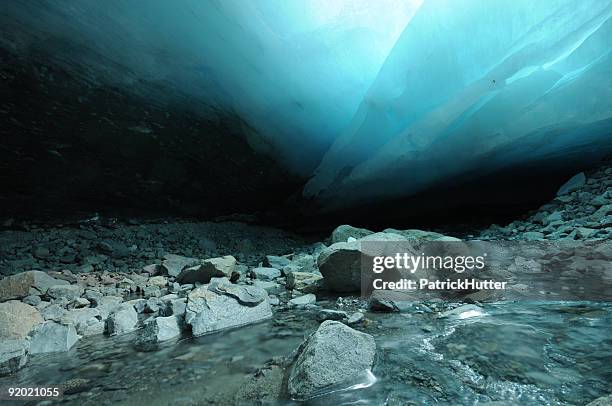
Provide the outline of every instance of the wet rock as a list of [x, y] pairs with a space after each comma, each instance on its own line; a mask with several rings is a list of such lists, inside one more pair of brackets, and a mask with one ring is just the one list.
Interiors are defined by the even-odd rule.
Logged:
[[584, 172], [580, 172], [569, 179], [566, 183], [561, 186], [557, 192], [557, 196], [562, 196], [570, 193], [579, 189], [586, 184], [586, 177]]
[[34, 307], [18, 301], [9, 301], [0, 304], [0, 340], [15, 339], [24, 339], [34, 327], [43, 322], [43, 319], [39, 311]]
[[14, 374], [26, 364], [30, 343], [28, 339], [2, 339], [0, 342], [0, 376]]
[[44, 272], [38, 271], [26, 271], [0, 280], [0, 301], [4, 301], [12, 299], [20, 299], [33, 294], [42, 294], [46, 293], [48, 288], [55, 285], [68, 285], [69, 282], [60, 280], [53, 278]]
[[94, 385], [92, 381], [88, 379], [80, 378], [74, 378], [68, 380], [61, 384], [61, 386], [63, 389], [63, 393], [66, 395], [74, 394], [84, 392], [90, 390]]
[[257, 322], [270, 318], [272, 314], [267, 294], [264, 290], [252, 286], [248, 287], [244, 286], [232, 285], [227, 278], [213, 278], [210, 284], [197, 288], [189, 293], [185, 316], [185, 320], [191, 326], [193, 335], [200, 335], [224, 329]]
[[607, 395], [609, 396], [600, 397], [589, 403], [585, 406], [612, 406], [612, 395]]
[[306, 399], [315, 395], [324, 389], [359, 379], [370, 371], [373, 366], [376, 348], [374, 338], [370, 335], [358, 331], [336, 321], [325, 321], [319, 326], [318, 330], [307, 339], [298, 350], [298, 354], [288, 380], [288, 390], [293, 399]]
[[289, 305], [292, 306], [300, 307], [316, 303], [316, 296], [313, 294], [308, 294], [294, 298], [289, 301]]
[[347, 321], [347, 324], [350, 325], [355, 325], [360, 323], [364, 321], [365, 317], [363, 313], [359, 312], [354, 312], [356, 313], [351, 314]]
[[328, 320], [341, 321], [347, 319], [348, 317], [347, 313], [343, 311], [340, 311], [328, 309], [321, 309], [317, 314], [317, 318], [320, 322]]
[[259, 280], [266, 281], [271, 281], [280, 277], [281, 277], [281, 271], [275, 268], [267, 267], [259, 267], [251, 270], [250, 272], [252, 277]]
[[399, 312], [400, 310], [396, 304], [391, 300], [389, 300], [377, 297], [372, 297], [369, 302], [369, 310], [373, 312]]
[[129, 304], [133, 306], [137, 313], [143, 313], [147, 302], [147, 300], [140, 298], [138, 299], [134, 299], [126, 302], [124, 303]]
[[454, 309], [443, 312], [438, 316], [441, 318], [454, 318], [463, 319], [478, 316], [484, 313], [483, 309], [473, 304], [465, 304], [467, 305], [462, 305]]
[[176, 316], [168, 316], [166, 317], [157, 317], [146, 322], [139, 338], [140, 341], [146, 343], [156, 343], [171, 340], [180, 337], [181, 333], [181, 328], [179, 318]]
[[374, 232], [366, 229], [353, 227], [349, 225], [340, 225], [332, 232], [331, 239], [332, 244], [340, 242], [348, 242], [349, 238], [359, 239], [366, 236], [373, 234]]
[[236, 259], [232, 256], [221, 257], [213, 258], [202, 261], [201, 264], [183, 269], [176, 277], [177, 282], [182, 284], [189, 283], [194, 283], [198, 282], [203, 283], [209, 283], [212, 277], [226, 277], [231, 280], [239, 278], [240, 274], [236, 272]]
[[68, 351], [78, 340], [78, 336], [75, 327], [72, 325], [64, 325], [51, 321], [47, 321], [35, 328], [30, 334], [31, 338], [30, 349], [30, 353], [33, 354]]
[[122, 304], [110, 314], [106, 320], [106, 330], [111, 335], [119, 335], [131, 332], [137, 329], [138, 321], [138, 316], [133, 306], [126, 304]]
[[56, 299], [61, 298], [65, 298], [72, 301], [81, 296], [84, 292], [83, 288], [77, 285], [68, 285], [64, 284], [62, 285], [58, 285], [50, 286], [47, 290], [46, 295], [51, 298]]
[[290, 271], [286, 273], [286, 287], [289, 289], [293, 289], [298, 290], [305, 293], [317, 293], [321, 287], [323, 283], [323, 276], [316, 274], [308, 272]]

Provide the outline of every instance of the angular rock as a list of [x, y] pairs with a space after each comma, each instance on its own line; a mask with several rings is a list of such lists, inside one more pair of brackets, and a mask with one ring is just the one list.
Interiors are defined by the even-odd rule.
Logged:
[[401, 310], [397, 306], [392, 300], [388, 300], [376, 297], [372, 297], [369, 302], [369, 307], [370, 311], [377, 312], [398, 312]]
[[263, 262], [264, 266], [278, 269], [282, 269], [286, 266], [290, 265], [293, 262], [287, 258], [282, 256], [269, 255], [268, 254]]
[[148, 279], [147, 283], [148, 285], [157, 286], [161, 288], [167, 286], [168, 284], [168, 280], [166, 277], [162, 276], [156, 276]]
[[286, 273], [286, 287], [289, 289], [293, 289], [298, 290], [305, 293], [317, 293], [321, 287], [323, 283], [323, 276], [316, 274], [308, 272], [290, 271]]
[[240, 276], [236, 271], [236, 259], [232, 256], [228, 256], [213, 258], [202, 261], [201, 264], [185, 268], [177, 275], [176, 280], [181, 284], [201, 282], [202, 283], [209, 283], [212, 277], [226, 277], [230, 280]]
[[372, 336], [353, 329], [339, 322], [333, 321], [325, 321], [319, 327], [301, 346], [288, 380], [288, 390], [292, 398], [299, 399], [307, 399], [330, 387], [358, 380], [367, 374], [373, 366], [376, 349], [376, 344]]
[[94, 301], [95, 307], [99, 312], [103, 320], [106, 320], [110, 314], [119, 307], [120, 307], [123, 301], [122, 297], [116, 296], [101, 296]]
[[30, 344], [29, 340], [24, 338], [25, 339], [0, 339], [0, 376], [2, 376], [16, 373], [20, 369], [26, 364]]
[[608, 396], [601, 397], [594, 400], [586, 405], [587, 406], [612, 406], [612, 395], [608, 395]]
[[570, 193], [579, 189], [585, 185], [586, 181], [586, 177], [584, 172], [580, 172], [569, 179], [566, 183], [561, 186], [557, 192], [557, 196], [561, 196]]
[[39, 311], [34, 307], [18, 301], [9, 301], [0, 304], [0, 341], [10, 339], [22, 339], [28, 336], [28, 334], [34, 327], [43, 322], [43, 319]]
[[342, 311], [327, 309], [322, 309], [318, 312], [317, 317], [317, 319], [322, 322], [323, 321], [329, 320], [340, 321], [348, 318], [348, 316], [346, 312]]
[[164, 255], [165, 260], [162, 263], [160, 267], [160, 272], [174, 277], [178, 276], [181, 271], [185, 268], [197, 265], [200, 261], [199, 259], [186, 257], [181, 256], [172, 254]]
[[332, 232], [331, 239], [332, 244], [340, 242], [348, 242], [349, 237], [350, 238], [358, 239], [370, 235], [375, 233], [366, 229], [353, 227], [349, 225], [340, 225]]
[[29, 295], [22, 299], [23, 302], [32, 306], [36, 306], [40, 304], [42, 300], [39, 295]]
[[183, 316], [186, 310], [187, 300], [186, 298], [178, 298], [165, 302], [165, 306], [159, 311], [162, 316], [170, 316], [172, 315], [177, 316]]
[[133, 306], [128, 304], [122, 304], [110, 314], [106, 320], [106, 330], [111, 335], [119, 335], [135, 331], [138, 325], [138, 316]]
[[292, 306], [305, 306], [311, 304], [315, 304], [316, 302], [316, 296], [313, 294], [308, 294], [294, 298], [289, 301], [289, 305]]
[[180, 337], [181, 333], [180, 319], [176, 316], [170, 316], [166, 317], [157, 317], [146, 322], [139, 338], [141, 342], [148, 343], [156, 343], [171, 340]]
[[281, 277], [281, 271], [275, 268], [267, 267], [258, 267], [251, 270], [251, 276], [255, 279], [266, 281], [271, 281], [280, 277]]
[[64, 325], [51, 321], [47, 321], [35, 328], [30, 334], [31, 338], [30, 349], [30, 353], [33, 354], [68, 351], [78, 340], [78, 336], [75, 327], [72, 325]]
[[46, 320], [58, 321], [63, 317], [67, 310], [62, 305], [58, 304], [51, 304], [45, 307], [41, 312], [41, 313], [45, 321]]
[[251, 286], [240, 286], [231, 284], [227, 278], [213, 278], [210, 284], [198, 288], [189, 293], [185, 316], [185, 321], [191, 326], [193, 335], [200, 335], [224, 329], [258, 322], [270, 318], [272, 314], [267, 294], [264, 290]]
[[66, 284], [68, 286], [69, 282], [53, 278], [44, 272], [38, 271], [26, 271], [0, 280], [0, 302], [12, 299], [20, 299], [33, 294], [32, 288], [37, 293], [43, 294], [46, 293], [48, 288], [55, 285]]
[[47, 290], [46, 295], [53, 299], [64, 298], [68, 299], [70, 301], [74, 300], [82, 295], [84, 291], [83, 288], [77, 285], [68, 285], [64, 284], [62, 285], [58, 285], [50, 286]]
[[104, 333], [104, 322], [101, 317], [98, 309], [94, 308], [81, 308], [79, 309], [74, 309], [67, 312], [61, 317], [61, 324], [70, 325], [68, 324], [75, 326], [76, 330], [79, 335], [87, 336]]
[[356, 312], [349, 316], [347, 323], [349, 325], [355, 325], [361, 323], [365, 318], [364, 314], [360, 312]]

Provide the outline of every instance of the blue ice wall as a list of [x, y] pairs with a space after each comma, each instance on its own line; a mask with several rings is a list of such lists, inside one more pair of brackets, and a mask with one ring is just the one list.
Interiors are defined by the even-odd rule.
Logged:
[[[466, 173], [486, 174], [506, 166], [570, 157], [585, 161], [612, 151], [612, 0], [155, 0], [82, 0], [76, 1], [8, 0], [2, 3], [2, 20], [24, 34], [14, 42], [26, 49], [29, 41], [38, 41], [64, 63], [85, 63], [98, 77], [120, 86], [137, 89], [139, 79], [162, 82], [196, 97], [212, 107], [238, 114], [248, 126], [250, 144], [305, 177], [311, 177], [303, 192], [331, 206], [357, 203], [373, 199], [413, 194], [438, 183]], [[82, 61], [81, 49], [92, 50], [102, 57], [94, 61]]]
[[587, 160], [610, 152], [612, 148], [612, 5], [610, 1], [439, 0], [426, 0], [403, 32], [348, 127], [334, 143], [305, 189], [305, 195], [316, 196], [332, 205], [359, 203], [383, 196], [409, 195], [442, 181], [470, 172], [484, 175], [502, 167], [553, 158]]

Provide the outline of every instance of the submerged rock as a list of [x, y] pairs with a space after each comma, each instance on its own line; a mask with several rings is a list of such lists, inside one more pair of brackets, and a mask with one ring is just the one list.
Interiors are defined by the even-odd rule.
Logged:
[[4, 303], [0, 303], [0, 341], [11, 339], [22, 339], [28, 336], [28, 334], [34, 327], [43, 322], [43, 318], [37, 309], [27, 304], [17, 301], [9, 301]]
[[16, 372], [26, 364], [27, 360], [27, 355], [30, 343], [28, 339], [2, 339], [0, 342], [0, 376], [12, 374]]
[[44, 272], [38, 271], [26, 271], [0, 280], [0, 302], [12, 299], [20, 299], [33, 294], [45, 294], [48, 288], [55, 285], [69, 285], [69, 282], [53, 278]]
[[185, 268], [175, 277], [178, 283], [185, 284], [189, 284], [197, 282], [204, 283], [209, 283], [212, 277], [226, 277], [229, 279], [237, 279], [241, 276], [236, 271], [236, 259], [232, 256], [228, 255], [223, 257], [213, 258], [202, 261], [201, 264]]
[[78, 336], [75, 327], [72, 325], [64, 325], [51, 321], [47, 321], [34, 329], [31, 333], [30, 353], [33, 354], [68, 351], [78, 340]]
[[325, 321], [319, 327], [301, 346], [288, 380], [288, 389], [291, 396], [296, 399], [306, 399], [319, 393], [327, 388], [359, 379], [362, 375], [370, 371], [373, 366], [376, 348], [375, 340], [371, 335], [357, 331], [339, 322], [333, 321]]
[[189, 293], [185, 316], [186, 323], [190, 325], [195, 336], [224, 329], [258, 322], [270, 318], [272, 314], [267, 293], [262, 289], [252, 286], [242, 286], [234, 285], [226, 278], [213, 278], [210, 284], [197, 288]]

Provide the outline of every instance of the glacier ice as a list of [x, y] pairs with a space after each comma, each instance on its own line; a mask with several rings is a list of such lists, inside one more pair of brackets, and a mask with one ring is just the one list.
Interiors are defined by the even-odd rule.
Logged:
[[[116, 85], [137, 89], [138, 79], [169, 84], [215, 108], [237, 114], [243, 119], [252, 147], [283, 162], [289, 170], [309, 179], [302, 193], [330, 207], [361, 203], [384, 197], [410, 196], [440, 182], [468, 173], [484, 175], [506, 167], [528, 163], [568, 160], [585, 161], [612, 152], [612, 0], [292, 0], [182, 0], [49, 2], [45, 0], [11, 0], [3, 3], [2, 25], [25, 34], [12, 40], [28, 50], [28, 41], [42, 43], [52, 56], [65, 63], [86, 65], [96, 76]], [[81, 49], [94, 50], [99, 60], [83, 60]]]
[[362, 203], [374, 198], [409, 195], [445, 179], [475, 170], [482, 175], [500, 168], [537, 160], [592, 158], [612, 151], [612, 3], [608, 1], [525, 1], [427, 0], [404, 30], [349, 125], [328, 151], [303, 192], [308, 196], [316, 196], [330, 205]]

